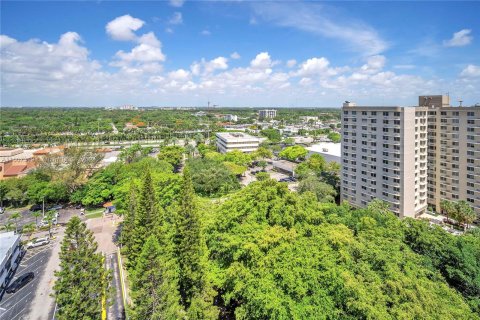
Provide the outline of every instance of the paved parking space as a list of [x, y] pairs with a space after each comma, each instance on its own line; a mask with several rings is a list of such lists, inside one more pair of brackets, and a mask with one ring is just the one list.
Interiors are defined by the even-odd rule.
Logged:
[[38, 287], [45, 270], [46, 263], [51, 256], [53, 243], [51, 243], [45, 246], [27, 250], [18, 268], [12, 281], [19, 276], [28, 272], [34, 272], [35, 276], [33, 280], [18, 291], [16, 293], [10, 294], [5, 293], [0, 302], [0, 319], [17, 320], [23, 319], [28, 320], [32, 319], [29, 314], [31, 303], [35, 297], [35, 293]]

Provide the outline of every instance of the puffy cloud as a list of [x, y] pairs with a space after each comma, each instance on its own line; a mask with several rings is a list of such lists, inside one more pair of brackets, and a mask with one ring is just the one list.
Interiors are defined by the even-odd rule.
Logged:
[[471, 43], [473, 39], [473, 36], [469, 35], [471, 34], [471, 30], [469, 29], [463, 29], [459, 31], [454, 33], [451, 39], [443, 41], [444, 46], [449, 47], [456, 47], [465, 46]]
[[177, 69], [179, 70], [172, 71], [168, 73], [168, 78], [172, 80], [179, 81], [184, 81], [189, 79], [190, 77], [190, 72], [187, 71], [183, 69]]
[[207, 62], [204, 58], [199, 62], [194, 62], [191, 66], [191, 70], [193, 75], [207, 74], [211, 73], [217, 70], [224, 70], [228, 68], [228, 59], [224, 57], [218, 57], [212, 60], [208, 61]]
[[241, 57], [239, 53], [235, 52], [233, 52], [230, 56], [230, 58], [236, 60], [236, 59], [240, 59]]
[[365, 64], [361, 67], [361, 71], [367, 73], [374, 73], [384, 68], [386, 62], [386, 58], [382, 55], [375, 55], [367, 58], [367, 63]]
[[322, 57], [320, 58], [313, 58], [309, 59], [302, 63], [302, 64], [299, 68], [297, 75], [302, 76], [307, 76], [325, 74], [328, 69], [329, 64], [330, 64], [328, 60], [326, 58]]
[[268, 52], [262, 52], [258, 54], [257, 55], [250, 63], [251, 67], [254, 68], [263, 69], [270, 68], [272, 65], [272, 61]]
[[129, 15], [125, 15], [116, 18], [108, 23], [106, 26], [106, 30], [107, 34], [111, 36], [113, 39], [122, 41], [135, 40], [136, 36], [134, 32], [141, 28], [144, 25], [144, 21], [133, 17]]
[[204, 36], [208, 36], [212, 34], [211, 33], [209, 30], [205, 29], [206, 30], [203, 30], [199, 33]]
[[470, 64], [462, 70], [460, 74], [461, 77], [469, 78], [473, 78], [480, 77], [480, 66]]
[[148, 33], [143, 35], [138, 39], [139, 44], [135, 47], [129, 52], [125, 52], [122, 50], [118, 51], [115, 56], [120, 60], [124, 62], [147, 62], [164, 61], [166, 56], [162, 53], [160, 40], [158, 40], [153, 32]]
[[181, 12], [174, 12], [173, 16], [168, 20], [169, 24], [176, 25], [182, 24], [183, 23], [183, 19], [182, 14]]
[[172, 7], [182, 7], [185, 1], [186, 0], [170, 0], [169, 3]]

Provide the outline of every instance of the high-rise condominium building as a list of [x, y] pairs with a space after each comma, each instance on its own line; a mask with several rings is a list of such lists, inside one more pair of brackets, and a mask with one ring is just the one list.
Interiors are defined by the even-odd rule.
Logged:
[[277, 114], [277, 110], [273, 109], [266, 109], [264, 110], [259, 110], [259, 118], [263, 119], [268, 118], [275, 118]]
[[377, 198], [389, 203], [392, 210], [400, 217], [415, 217], [426, 211], [428, 205], [439, 212], [441, 200], [467, 200], [480, 216], [480, 107], [450, 107], [448, 96], [420, 96], [418, 107], [362, 107], [348, 102], [343, 105], [342, 124], [343, 132], [342, 157], [341, 198], [356, 206], [365, 206], [373, 199]]
[[419, 215], [427, 209], [427, 107], [379, 107], [357, 106], [345, 102], [342, 112], [342, 128], [343, 132], [342, 157], [341, 198], [355, 206], [364, 207], [373, 199], [380, 199], [390, 204], [390, 209], [400, 217]]

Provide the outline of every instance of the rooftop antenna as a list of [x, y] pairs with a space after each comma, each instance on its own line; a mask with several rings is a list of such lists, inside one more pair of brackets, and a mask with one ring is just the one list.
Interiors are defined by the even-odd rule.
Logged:
[[463, 100], [461, 98], [457, 101], [459, 102], [459, 107], [462, 107]]

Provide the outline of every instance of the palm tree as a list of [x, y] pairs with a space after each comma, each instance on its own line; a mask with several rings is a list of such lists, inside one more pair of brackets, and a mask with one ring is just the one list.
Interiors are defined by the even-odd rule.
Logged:
[[463, 200], [461, 200], [454, 203], [457, 219], [459, 223], [464, 225], [464, 230], [465, 232], [468, 227], [468, 225], [472, 223], [475, 219], [476, 215], [474, 211], [467, 201]]
[[451, 201], [444, 199], [442, 199], [440, 203], [441, 211], [446, 215], [447, 219], [447, 221], [449, 220], [449, 216], [450, 216], [454, 213], [454, 209], [453, 204]]
[[4, 224], [4, 227], [7, 232], [10, 231], [12, 231], [13, 225], [11, 222], [8, 222]]
[[36, 212], [32, 212], [32, 216], [36, 217], [35, 218], [35, 227], [39, 226], [38, 225], [38, 217], [42, 216], [40, 215], [42, 214], [38, 211], [34, 211]]
[[20, 213], [16, 212], [17, 213], [13, 213], [9, 218], [10, 220], [14, 220], [15, 226], [15, 233], [19, 232], [18, 231], [18, 218], [22, 217], [21, 216]]

